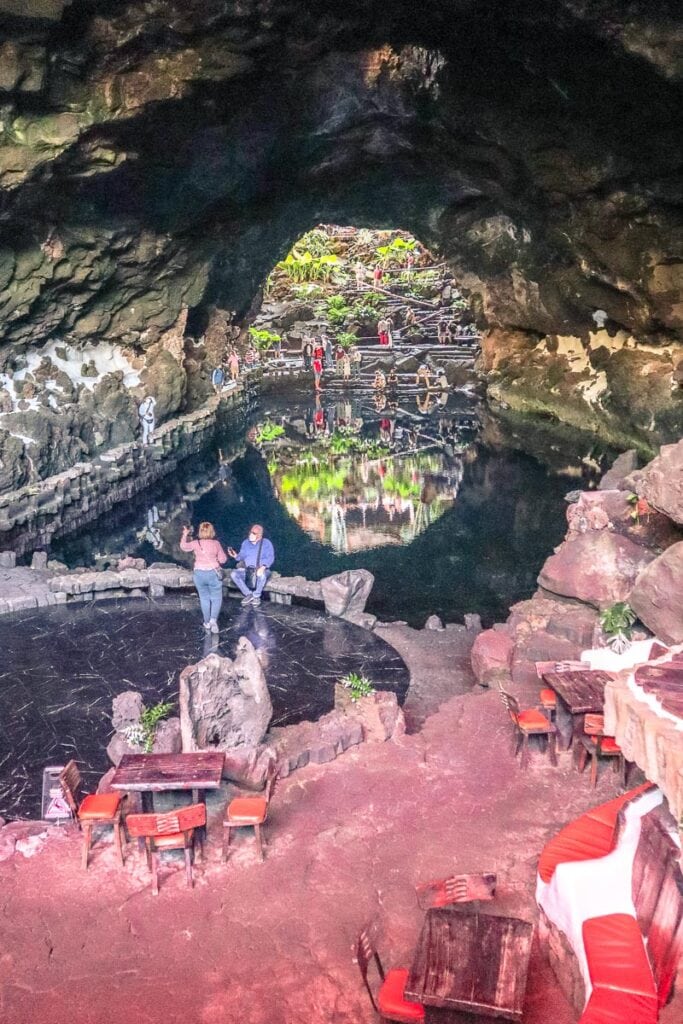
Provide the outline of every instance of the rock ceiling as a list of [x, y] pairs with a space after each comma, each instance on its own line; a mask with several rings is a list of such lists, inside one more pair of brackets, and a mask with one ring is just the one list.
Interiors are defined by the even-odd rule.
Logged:
[[274, 262], [303, 231], [320, 221], [407, 227], [451, 261], [494, 334], [486, 369], [535, 361], [545, 375], [559, 336], [574, 337], [586, 348], [593, 310], [604, 308], [620, 343], [598, 342], [577, 367], [560, 347], [564, 368], [601, 394], [620, 377], [634, 376], [617, 351], [640, 344], [636, 374], [650, 378], [639, 430], [647, 430], [653, 403], [665, 434], [683, 423], [675, 376], [683, 333], [683, 237], [681, 212], [683, 20], [675, 0], [518, 0], [431, 0], [426, 4], [353, 0], [316, 5], [284, 0], [79, 0], [0, 0], [0, 307], [4, 341], [16, 350], [54, 337], [80, 343], [107, 339], [146, 349], [176, 320], [182, 307], [205, 303], [244, 310]]

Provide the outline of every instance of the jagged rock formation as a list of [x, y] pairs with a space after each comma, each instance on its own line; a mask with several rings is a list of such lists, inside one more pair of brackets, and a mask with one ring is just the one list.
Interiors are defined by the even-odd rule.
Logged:
[[180, 675], [180, 716], [183, 751], [190, 752], [201, 750], [214, 750], [247, 752], [256, 751], [265, 735], [272, 716], [272, 705], [262, 666], [252, 645], [244, 636], [238, 642], [235, 660], [211, 654], [195, 665], [188, 666]]
[[[125, 440], [133, 429], [136, 390], [155, 389], [163, 416], [208, 393], [207, 348], [187, 340], [208, 325], [211, 308], [246, 310], [268, 270], [301, 233], [320, 220], [408, 228], [451, 263], [489, 332], [481, 358], [494, 396], [521, 409], [547, 412], [641, 449], [678, 435], [683, 421], [683, 323], [680, 196], [681, 10], [670, 0], [635, 0], [627, 5], [579, 0], [438, 0], [416, 11], [413, 3], [337, 2], [319, 7], [290, 0], [131, 0], [123, 6], [95, 0], [0, 0], [0, 187], [0, 315], [4, 324], [0, 368], [16, 382], [0, 421], [0, 460], [14, 464], [25, 447], [32, 458], [69, 438], [68, 458]], [[110, 362], [99, 366], [95, 353], [108, 343]]]

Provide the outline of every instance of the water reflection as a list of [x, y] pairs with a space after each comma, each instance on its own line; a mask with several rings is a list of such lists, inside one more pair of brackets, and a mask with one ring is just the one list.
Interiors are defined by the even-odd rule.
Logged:
[[279, 420], [285, 431], [284, 438], [261, 443], [275, 495], [292, 518], [311, 539], [342, 555], [385, 546], [409, 544], [456, 502], [466, 461], [477, 457], [474, 442], [477, 419], [471, 411], [440, 415], [437, 419], [418, 419], [385, 397], [381, 415], [358, 401], [346, 400], [324, 405], [318, 395], [301, 416], [285, 415]]
[[430, 414], [419, 413], [414, 394], [391, 398], [378, 413], [373, 395], [351, 400], [302, 395], [265, 396], [257, 420], [241, 439], [218, 437], [215, 447], [182, 463], [174, 475], [69, 539], [54, 543], [51, 554], [70, 565], [111, 565], [124, 555], [142, 556], [147, 562], [174, 561], [190, 565], [177, 545], [183, 521], [212, 521], [223, 544], [237, 546], [253, 521], [262, 522], [275, 547], [277, 572], [317, 579], [347, 569], [368, 568], [376, 578], [367, 609], [383, 619], [402, 618], [419, 627], [432, 612], [455, 622], [466, 612], [478, 611], [486, 624], [505, 617], [511, 604], [533, 593], [541, 564], [566, 531], [564, 494], [578, 486], [590, 486], [593, 457], [603, 463], [590, 438], [553, 433], [547, 425], [515, 423], [510, 429], [464, 394], [451, 394], [445, 406], [433, 404]]

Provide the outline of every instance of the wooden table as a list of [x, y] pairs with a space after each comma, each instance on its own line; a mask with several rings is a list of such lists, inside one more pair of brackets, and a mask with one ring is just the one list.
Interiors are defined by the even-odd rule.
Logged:
[[141, 792], [144, 811], [152, 810], [152, 794], [156, 792], [191, 790], [193, 803], [197, 803], [204, 791], [220, 787], [225, 754], [219, 753], [143, 754], [124, 755], [112, 778], [111, 787], [116, 790]]
[[521, 1021], [534, 925], [520, 919], [443, 908], [432, 909], [427, 912], [405, 988], [405, 998], [425, 1004], [427, 1024], [454, 1024], [482, 1016]]
[[583, 723], [585, 713], [598, 714], [603, 713], [605, 684], [614, 676], [601, 670], [572, 670], [572, 671], [544, 673], [542, 677], [544, 683], [555, 691], [558, 697], [555, 722], [558, 733], [565, 742], [565, 750], [571, 747], [574, 735]]

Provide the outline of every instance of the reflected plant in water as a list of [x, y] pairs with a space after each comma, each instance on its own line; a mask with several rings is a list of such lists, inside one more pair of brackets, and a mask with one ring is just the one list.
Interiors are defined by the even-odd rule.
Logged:
[[277, 424], [270, 420], [267, 420], [257, 425], [254, 440], [255, 445], [260, 445], [274, 441], [285, 434], [285, 430], [283, 426]]

